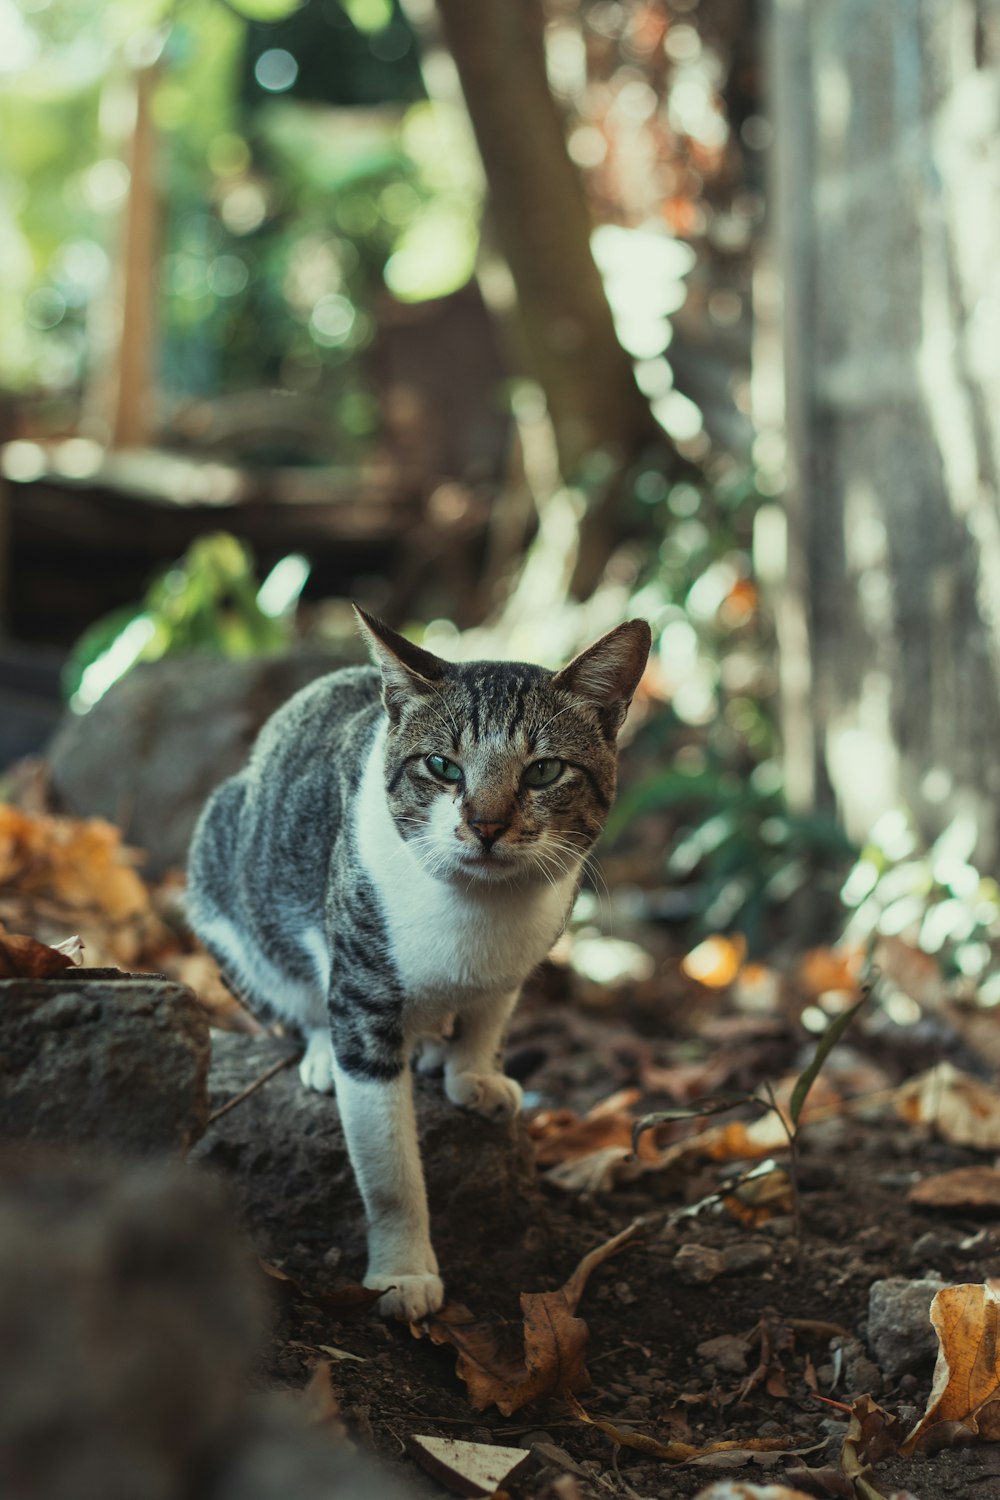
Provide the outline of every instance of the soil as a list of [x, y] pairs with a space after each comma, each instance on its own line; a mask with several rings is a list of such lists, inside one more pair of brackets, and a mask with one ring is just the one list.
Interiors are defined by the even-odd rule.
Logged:
[[[722, 1455], [681, 1465], [651, 1459], [574, 1416], [563, 1397], [551, 1396], [504, 1417], [494, 1408], [474, 1412], [455, 1370], [454, 1352], [372, 1314], [338, 1321], [298, 1295], [282, 1298], [261, 1375], [263, 1386], [300, 1389], [323, 1358], [331, 1358], [331, 1383], [351, 1436], [396, 1471], [415, 1496], [442, 1496], [443, 1490], [406, 1455], [410, 1433], [532, 1448], [533, 1460], [508, 1487], [512, 1500], [560, 1496], [693, 1497], [716, 1479], [793, 1486], [815, 1495], [853, 1495], [838, 1472], [850, 1402], [867, 1392], [910, 1428], [926, 1407], [934, 1354], [915, 1355], [901, 1374], [882, 1371], [866, 1342], [869, 1288], [888, 1276], [979, 1283], [996, 1273], [1000, 1256], [1000, 1216], [916, 1208], [906, 1200], [910, 1185], [929, 1174], [990, 1159], [904, 1122], [884, 1104], [829, 1113], [802, 1130], [798, 1176], [801, 1234], [788, 1211], [747, 1226], [718, 1204], [684, 1218], [677, 1211], [712, 1192], [733, 1162], [682, 1177], [656, 1172], [588, 1197], [543, 1185], [528, 1206], [530, 1223], [511, 1226], [509, 1204], [492, 1215], [477, 1172], [474, 1131], [468, 1144], [466, 1208], [460, 1184], [443, 1213], [432, 1188], [432, 1214], [449, 1296], [518, 1335], [520, 1293], [557, 1289], [587, 1252], [640, 1217], [646, 1231], [592, 1274], [579, 1309], [590, 1329], [586, 1358], [593, 1385], [579, 1396], [585, 1412], [627, 1433], [696, 1444], [768, 1436], [787, 1439], [778, 1453]], [[712, 1034], [731, 1037], [714, 1048], [731, 1056], [718, 1087], [751, 1087], [801, 1070], [805, 1036], [794, 1014], [742, 1015], [715, 994], [677, 990], [673, 1007], [636, 986], [618, 992], [613, 1005], [552, 968], [526, 997], [512, 1032], [507, 1066], [525, 1083], [529, 1111], [556, 1106], [580, 1111], [659, 1066], [704, 1063]], [[315, 1297], [364, 1274], [356, 1201], [341, 1181], [338, 1202], [318, 1220], [315, 1191], [288, 1198], [281, 1221], [255, 1224], [252, 1203], [244, 1209], [261, 1251]], [[877, 1495], [908, 1493], [923, 1500], [1000, 1497], [1000, 1446], [978, 1442], [908, 1459], [886, 1458], [869, 1476]], [[969, 1062], [961, 1037], [946, 1027], [895, 1027], [875, 1016], [871, 1027], [830, 1060], [830, 1069], [893, 1085], [943, 1055]], [[702, 1284], [678, 1267], [703, 1263], [694, 1246], [728, 1253], [730, 1269]], [[731, 1341], [710, 1347], [726, 1335], [746, 1339], [744, 1361]], [[645, 1088], [641, 1108], [656, 1107], [656, 1093]]]

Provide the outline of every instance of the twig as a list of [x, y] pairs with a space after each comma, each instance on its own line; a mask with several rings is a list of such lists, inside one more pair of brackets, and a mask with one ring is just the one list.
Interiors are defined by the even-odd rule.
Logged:
[[632, 1486], [621, 1472], [619, 1465], [619, 1456], [622, 1444], [613, 1441], [612, 1448], [612, 1465], [616, 1479], [622, 1491], [632, 1500], [644, 1500]]
[[253, 1081], [209, 1115], [207, 1123], [211, 1124], [244, 1101], [272, 1077], [299, 1060], [301, 1053], [293, 1053], [278, 1060]]

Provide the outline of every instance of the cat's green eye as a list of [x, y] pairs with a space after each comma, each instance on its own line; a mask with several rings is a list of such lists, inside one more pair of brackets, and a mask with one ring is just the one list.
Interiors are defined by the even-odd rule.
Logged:
[[425, 758], [425, 763], [430, 771], [439, 779], [450, 784], [459, 784], [463, 779], [463, 772], [460, 766], [440, 754], [431, 754]]
[[545, 758], [537, 761], [529, 765], [525, 771], [522, 779], [525, 785], [531, 787], [543, 787], [553, 784], [559, 777], [564, 769], [563, 764], [560, 760], [552, 758]]

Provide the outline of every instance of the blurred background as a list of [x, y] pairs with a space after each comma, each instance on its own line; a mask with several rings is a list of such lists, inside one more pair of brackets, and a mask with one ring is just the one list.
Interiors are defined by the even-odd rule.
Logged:
[[[890, 6], [775, 0], [136, 0], [0, 0], [0, 750], [6, 798], [30, 809], [110, 817], [158, 873], [182, 863], [189, 828], [209, 787], [239, 763], [266, 713], [314, 674], [358, 657], [349, 602], [355, 598], [443, 656], [518, 656], [554, 665], [622, 618], [640, 613], [653, 623], [655, 651], [630, 724], [622, 791], [581, 916], [597, 932], [652, 928], [679, 938], [697, 976], [730, 976], [748, 957], [848, 933], [901, 938], [986, 1004], [1000, 1002], [997, 793], [1000, 788], [1000, 516], [998, 502], [1000, 12], [987, 0]], [[594, 978], [642, 963], [628, 943], [593, 950]]]

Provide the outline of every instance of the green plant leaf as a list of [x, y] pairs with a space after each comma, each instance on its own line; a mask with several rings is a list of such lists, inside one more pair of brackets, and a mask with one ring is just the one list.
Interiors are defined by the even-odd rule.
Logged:
[[866, 990], [855, 1004], [835, 1018], [821, 1037], [812, 1060], [797, 1080], [792, 1093], [789, 1108], [790, 1117], [793, 1127], [797, 1128], [802, 1109], [809, 1092], [830, 1052], [843, 1036], [859, 1011], [869, 998], [870, 988]]
[[251, 21], [264, 22], [273, 22], [285, 19], [301, 8], [305, 0], [227, 0], [231, 8]]

